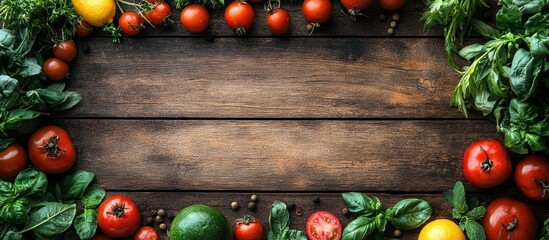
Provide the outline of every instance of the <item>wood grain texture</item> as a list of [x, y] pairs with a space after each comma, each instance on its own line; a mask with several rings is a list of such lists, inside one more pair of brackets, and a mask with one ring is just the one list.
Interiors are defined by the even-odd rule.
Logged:
[[[79, 92], [84, 98], [76, 108], [60, 116], [69, 117], [216, 118], [464, 118], [457, 110], [449, 107], [450, 97], [459, 79], [459, 75], [449, 67], [441, 41], [434, 39], [386, 39], [330, 38], [249, 39], [223, 38], [217, 39], [212, 43], [202, 39], [184, 38], [149, 38], [129, 40], [121, 45], [111, 44], [106, 38], [79, 42], [80, 51], [76, 61], [71, 64], [72, 75], [67, 88]], [[90, 50], [89, 54], [82, 53], [86, 47]]]
[[54, 123], [66, 128], [71, 135], [77, 149], [78, 159], [75, 168], [95, 172], [100, 185], [109, 190], [124, 190], [251, 191], [347, 191], [438, 192], [449, 188], [458, 180], [462, 180], [461, 161], [463, 151], [473, 140], [498, 137], [491, 122], [485, 121], [317, 121], [309, 120], [283, 121], [189, 120], [96, 120], [59, 120]]
[[[227, 193], [211, 192], [108, 192], [108, 196], [119, 194], [127, 195], [134, 199], [140, 208], [144, 221], [146, 217], [150, 215], [150, 210], [165, 209], [169, 215], [175, 215], [182, 209], [193, 204], [205, 204], [216, 208], [226, 216], [229, 222], [241, 217], [245, 214], [250, 214], [264, 222], [266, 240], [269, 227], [268, 221], [271, 205], [276, 199], [288, 204], [292, 204], [303, 209], [303, 214], [299, 216], [294, 211], [290, 211], [290, 225], [291, 229], [305, 230], [306, 221], [309, 215], [316, 211], [322, 210], [334, 213], [345, 227], [353, 218], [340, 213], [345, 206], [340, 193], [256, 193], [258, 197], [257, 207], [255, 211], [251, 211], [246, 208], [251, 196], [255, 192], [231, 192]], [[401, 194], [367, 193], [371, 197], [376, 196], [382, 201], [385, 209], [391, 207], [399, 201], [406, 198], [419, 198], [428, 201], [434, 209], [431, 220], [441, 218], [452, 219], [451, 208], [441, 193], [429, 194]], [[546, 204], [529, 202], [535, 213], [539, 222], [549, 217], [549, 209]], [[404, 231], [401, 240], [416, 240], [420, 229], [409, 231]], [[241, 208], [235, 211], [230, 208], [231, 201], [239, 202]], [[388, 224], [387, 236], [392, 237], [393, 228]], [[317, 196], [320, 200], [317, 204], [311, 200]], [[162, 233], [162, 237], [166, 237], [166, 233]], [[168, 218], [168, 225], [172, 218]]]

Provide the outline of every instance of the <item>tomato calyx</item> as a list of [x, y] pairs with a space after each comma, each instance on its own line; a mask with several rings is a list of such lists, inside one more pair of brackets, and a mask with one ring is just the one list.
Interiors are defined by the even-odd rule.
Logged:
[[353, 21], [355, 21], [357, 20], [357, 16], [365, 16], [367, 15], [362, 13], [360, 8], [361, 6], [360, 4], [356, 4], [354, 7], [346, 11], [342, 7], [341, 11], [345, 14], [349, 16]]
[[113, 215], [118, 219], [119, 219], [125, 216], [125, 203], [123, 203], [120, 205], [117, 204], [119, 203], [115, 203], [115, 204], [111, 206], [111, 208], [112, 212], [107, 212], [107, 215]]
[[248, 224], [256, 221], [254, 217], [250, 215], [247, 214], [243, 216], [243, 218], [236, 219], [235, 222], [236, 225], [241, 224], [243, 224], [248, 225]]
[[312, 34], [316, 28], [320, 27], [320, 23], [316, 22], [312, 23], [308, 23], [307, 26], [307, 30], [309, 31], [309, 35], [313, 35]]
[[514, 216], [514, 218], [512, 222], [508, 224], [503, 224], [502, 222], [502, 227], [499, 232], [498, 236], [498, 240], [501, 239], [501, 235], [503, 232], [503, 230], [507, 230], [508, 232], [508, 234], [506, 238], [504, 239], [508, 240], [510, 239], [512, 235], [514, 230], [518, 227], [519, 220], [517, 216]]
[[240, 27], [235, 30], [237, 36], [242, 36], [246, 35], [246, 29], [242, 27]]
[[544, 198], [549, 190], [549, 181], [548, 183], [547, 179], [532, 179], [532, 181], [536, 183], [541, 189], [541, 197]]
[[51, 137], [48, 141], [48, 142], [41, 146], [39, 146], [39, 149], [44, 149], [48, 158], [51, 159], [55, 159], [59, 157], [64, 154], [67, 151], [58, 145], [60, 138], [60, 137], [56, 135]]
[[486, 159], [480, 163], [480, 166], [483, 172], [485, 172], [490, 171], [493, 166], [493, 162], [490, 158], [488, 154], [485, 149], [481, 146], [479, 146], [482, 152], [484, 152]]

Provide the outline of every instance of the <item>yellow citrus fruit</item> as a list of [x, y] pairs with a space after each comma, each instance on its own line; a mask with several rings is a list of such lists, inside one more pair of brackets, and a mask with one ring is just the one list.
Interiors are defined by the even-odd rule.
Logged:
[[115, 0], [71, 0], [74, 7], [77, 13], [88, 23], [93, 26], [100, 27], [112, 22], [116, 12]]
[[447, 219], [438, 219], [431, 222], [424, 226], [419, 235], [418, 240], [466, 240], [465, 236], [458, 225], [452, 221]]

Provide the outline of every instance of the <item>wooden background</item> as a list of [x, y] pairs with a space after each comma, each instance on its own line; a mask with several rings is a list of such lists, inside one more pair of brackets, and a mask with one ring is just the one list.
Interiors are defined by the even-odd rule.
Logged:
[[[448, 103], [460, 76], [447, 65], [441, 30], [424, 31], [420, 18], [424, 6], [418, 1], [408, 1], [401, 11], [395, 36], [389, 37], [386, 32], [390, 21], [379, 21], [379, 15], [383, 13], [390, 19], [392, 12], [385, 12], [376, 4], [366, 11], [367, 16], [354, 22], [341, 11], [339, 2], [333, 1], [333, 18], [309, 37], [299, 1], [282, 3], [292, 16], [292, 27], [288, 36], [272, 37], [267, 28], [262, 4], [254, 4], [256, 19], [254, 27], [247, 37], [237, 38], [225, 25], [221, 9], [211, 10], [211, 26], [204, 35], [185, 32], [179, 21], [179, 10], [173, 8], [175, 24], [165, 29], [147, 28], [139, 37], [125, 38], [122, 44], [113, 44], [107, 35], [98, 31], [90, 38], [78, 40], [79, 56], [70, 66], [72, 74], [67, 89], [79, 92], [84, 98], [74, 110], [55, 116], [52, 123], [65, 127], [74, 139], [78, 155], [76, 168], [96, 172], [96, 181], [108, 191], [108, 195], [125, 194], [136, 200], [144, 217], [151, 209], [165, 208], [172, 216], [187, 205], [198, 203], [213, 206], [225, 214], [230, 222], [248, 212], [262, 219], [267, 230], [270, 206], [276, 199], [305, 209], [302, 216], [291, 213], [291, 227], [303, 230], [308, 215], [320, 209], [336, 213], [345, 225], [352, 219], [339, 213], [344, 206], [340, 192], [360, 191], [380, 198], [387, 208], [403, 198], [420, 197], [433, 204], [435, 218], [451, 218], [451, 210], [441, 192], [451, 188], [457, 180], [462, 180], [461, 159], [465, 148], [474, 141], [486, 138], [499, 138], [494, 124], [475, 114], [467, 120]], [[549, 215], [547, 203], [530, 203], [541, 221]], [[245, 208], [254, 192], [259, 198], [257, 209], [252, 212]], [[405, 232], [401, 239], [416, 239], [419, 230]], [[231, 201], [238, 201], [242, 207], [236, 212], [230, 209]], [[469, 193], [479, 192], [467, 184]], [[490, 9], [487, 18], [497, 10]], [[311, 201], [319, 196], [319, 204]]]

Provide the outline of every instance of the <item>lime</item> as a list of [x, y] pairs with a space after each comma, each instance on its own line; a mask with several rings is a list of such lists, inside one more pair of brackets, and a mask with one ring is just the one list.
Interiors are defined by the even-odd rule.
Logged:
[[181, 210], [171, 223], [169, 235], [171, 240], [230, 240], [232, 237], [229, 223], [226, 217], [222, 213], [211, 207], [204, 205], [191, 205]]

